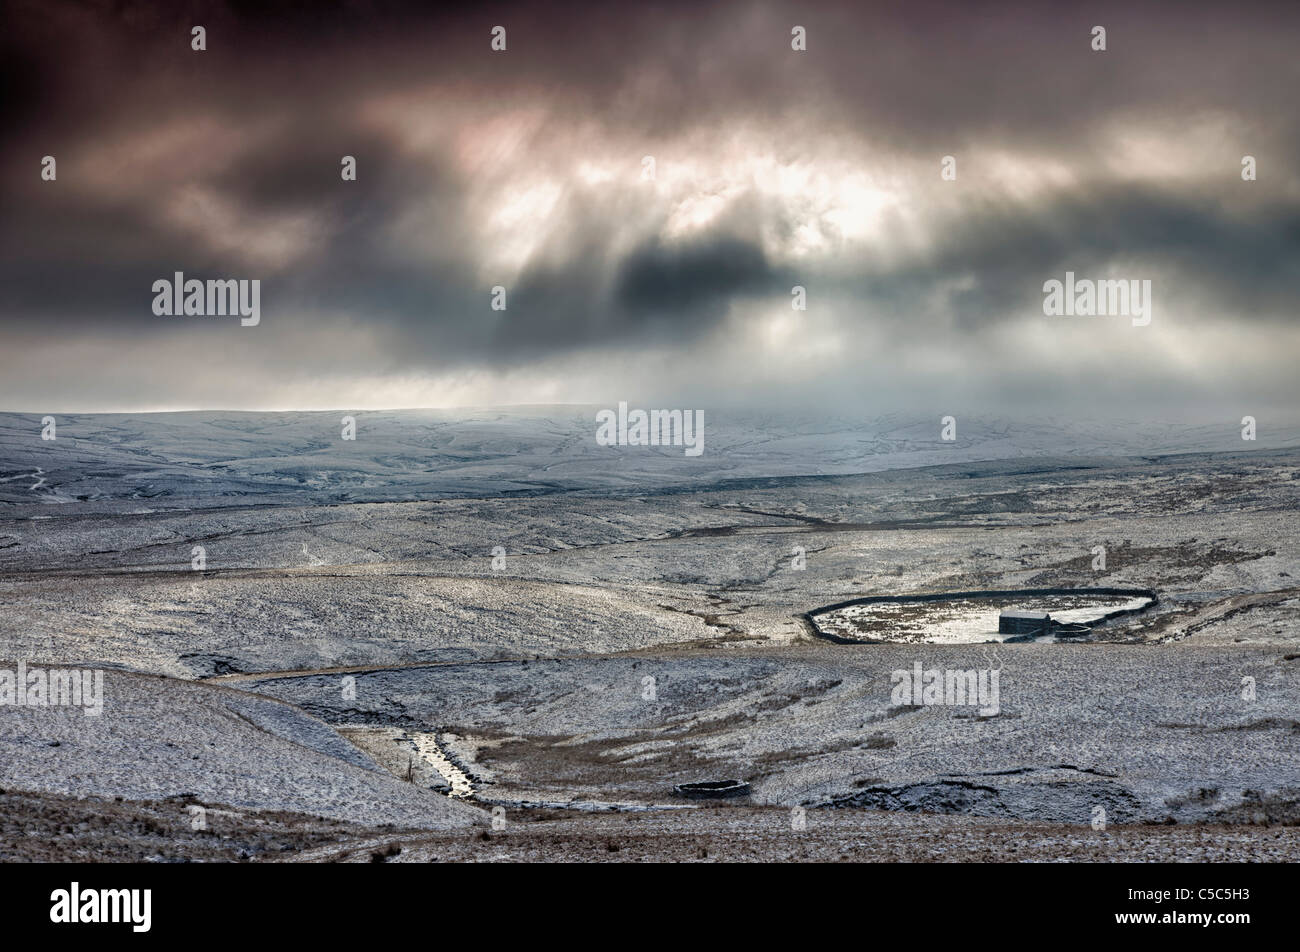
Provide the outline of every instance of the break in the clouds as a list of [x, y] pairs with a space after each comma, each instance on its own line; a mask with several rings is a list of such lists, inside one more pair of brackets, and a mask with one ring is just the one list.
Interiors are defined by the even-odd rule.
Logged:
[[[1275, 4], [1045, 5], [799, 3], [494, 5], [473, 11], [422, 4], [174, 4], [14, 2], [0, 58], [12, 108], [1, 135], [0, 406], [16, 410], [309, 407], [644, 401], [665, 405], [834, 403], [838, 410], [1022, 405], [1067, 413], [1082, 409], [1261, 411], [1295, 406], [1300, 233], [1298, 9]], [[1084, 278], [1152, 281], [1152, 322], [1043, 315], [1043, 284], [1070, 271]], [[260, 280], [261, 321], [154, 314], [152, 285], [179, 272], [194, 278]], [[205, 27], [206, 50], [191, 49], [191, 27]], [[355, 182], [341, 176], [343, 156], [355, 157]], [[506, 50], [490, 47], [496, 25], [506, 28]], [[791, 49], [794, 26], [805, 28], [806, 50]], [[792, 308], [793, 287], [805, 288], [807, 310]], [[57, 160], [55, 180], [41, 177], [45, 155]], [[1242, 179], [1243, 156], [1254, 157], [1255, 180]], [[1106, 28], [1106, 50], [1095, 50], [1095, 25]]]

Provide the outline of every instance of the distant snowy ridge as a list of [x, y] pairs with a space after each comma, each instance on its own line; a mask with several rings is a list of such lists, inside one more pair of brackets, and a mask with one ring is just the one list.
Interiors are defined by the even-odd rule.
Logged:
[[[57, 439], [41, 440], [41, 414], [0, 413], [0, 500], [11, 502], [72, 502], [82, 499], [153, 499], [284, 494], [355, 500], [588, 489], [629, 490], [705, 486], [727, 480], [862, 473], [956, 463], [1037, 458], [1143, 456], [1209, 452], [1240, 452], [1300, 445], [1300, 424], [1260, 423], [1257, 441], [1243, 441], [1237, 420], [1195, 425], [957, 417], [955, 441], [942, 440], [940, 418], [894, 415], [857, 419], [704, 410], [705, 451], [700, 457], [686, 457], [678, 447], [597, 445], [595, 407], [562, 406], [447, 410], [264, 412], [208, 411], [149, 414], [57, 414]], [[355, 417], [355, 440], [343, 440], [343, 416]]]

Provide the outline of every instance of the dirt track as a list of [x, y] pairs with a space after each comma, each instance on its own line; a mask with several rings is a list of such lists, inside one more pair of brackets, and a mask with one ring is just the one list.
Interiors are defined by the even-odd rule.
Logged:
[[852, 810], [808, 810], [804, 829], [796, 831], [789, 810], [738, 806], [627, 814], [595, 814], [548, 810], [508, 812], [503, 830], [486, 829], [431, 835], [426, 831], [385, 831], [290, 813], [259, 813], [206, 804], [205, 829], [193, 830], [189, 801], [138, 802], [0, 793], [0, 861], [227, 862], [471, 862], [534, 861], [575, 862], [836, 862], [1076, 861], [1080, 862], [1201, 861], [1296, 861], [1300, 856], [1300, 826], [1117, 826], [1105, 831], [1038, 823], [994, 822], [967, 817]]

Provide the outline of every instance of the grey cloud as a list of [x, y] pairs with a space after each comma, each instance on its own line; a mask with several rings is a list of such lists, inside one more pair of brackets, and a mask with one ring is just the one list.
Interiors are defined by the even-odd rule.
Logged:
[[[191, 9], [142, 3], [18, 4], [0, 48], [0, 74], [17, 105], [0, 136], [0, 342], [15, 347], [66, 336], [115, 342], [188, 334], [203, 340], [222, 331], [156, 319], [149, 311], [151, 281], [180, 269], [193, 277], [263, 277], [262, 354], [244, 343], [232, 375], [267, 388], [298, 351], [333, 373], [330, 344], [361, 328], [374, 346], [354, 356], [357, 373], [511, 369], [598, 352], [633, 354], [643, 345], [710, 348], [733, 317], [787, 302], [794, 283], [834, 309], [835, 327], [886, 326], [900, 355], [949, 329], [975, 338], [1035, 307], [1046, 278], [1118, 264], [1175, 276], [1189, 329], [1237, 319], [1267, 334], [1294, 314], [1300, 245], [1300, 122], [1290, 101], [1300, 75], [1294, 49], [1300, 10], [1249, 4], [1096, 5], [1084, 13], [1035, 4], [814, 4], [510, 5], [474, 12], [413, 3], [199, 4]], [[683, 236], [665, 237], [668, 209], [655, 207], [634, 176], [640, 154], [701, 144], [691, 159], [707, 172], [734, 142], [811, 167], [833, 159], [886, 180], [933, 168], [931, 185], [907, 184], [902, 206], [925, 238], [911, 253], [834, 243], [796, 259], [773, 254], [763, 236], [789, 241], [799, 228], [790, 211], [743, 182], [708, 223]], [[607, 145], [627, 152], [627, 180], [567, 183], [553, 213], [517, 227], [550, 236], [510, 279], [492, 277], [474, 195], [483, 179], [464, 147], [495, 116], [537, 108], [548, 122], [514, 161], [523, 175], [569, 149]], [[1222, 179], [1126, 180], [1107, 164], [1113, 126], [1194, 123], [1218, 113], [1248, 141], [1222, 143]], [[180, 227], [161, 212], [190, 185], [251, 220], [300, 215], [315, 222], [306, 243], [282, 266], [249, 267], [246, 236]], [[175, 156], [165, 178], [151, 184], [130, 160], [152, 132], [208, 119], [231, 164], [199, 174], [204, 145]], [[1078, 181], [1022, 195], [980, 181], [980, 156], [1005, 153], [1076, 168]], [[960, 199], [938, 193], [937, 158], [961, 153]], [[107, 406], [123, 392], [110, 369], [88, 365], [67, 371], [95, 375]], [[380, 123], [369, 109], [386, 97], [411, 104], [411, 116]], [[1233, 163], [1247, 150], [1261, 156], [1261, 181], [1241, 184]], [[121, 168], [98, 168], [94, 186], [73, 173], [109, 153], [127, 157]], [[494, 22], [508, 24], [510, 52], [494, 58], [486, 44]], [[51, 152], [61, 161], [58, 185], [39, 181], [38, 160]], [[1110, 50], [1091, 54], [1087, 33], [1094, 22], [1108, 26]], [[209, 53], [188, 51], [190, 23], [209, 27]], [[790, 24], [809, 28], [809, 52], [789, 53]], [[509, 310], [489, 310], [490, 287], [508, 283]], [[339, 158], [357, 156], [360, 180], [340, 183]], [[399, 248], [396, 224], [414, 218], [420, 233]], [[447, 120], [421, 106], [463, 106]], [[412, 144], [425, 123], [430, 141]]]

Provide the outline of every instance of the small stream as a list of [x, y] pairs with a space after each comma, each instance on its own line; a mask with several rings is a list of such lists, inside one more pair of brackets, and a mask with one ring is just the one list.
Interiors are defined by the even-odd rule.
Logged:
[[426, 764], [438, 772], [451, 788], [450, 796], [456, 798], [468, 798], [473, 796], [475, 791], [471, 778], [444, 753], [434, 733], [412, 731], [408, 734], [418, 754]]

